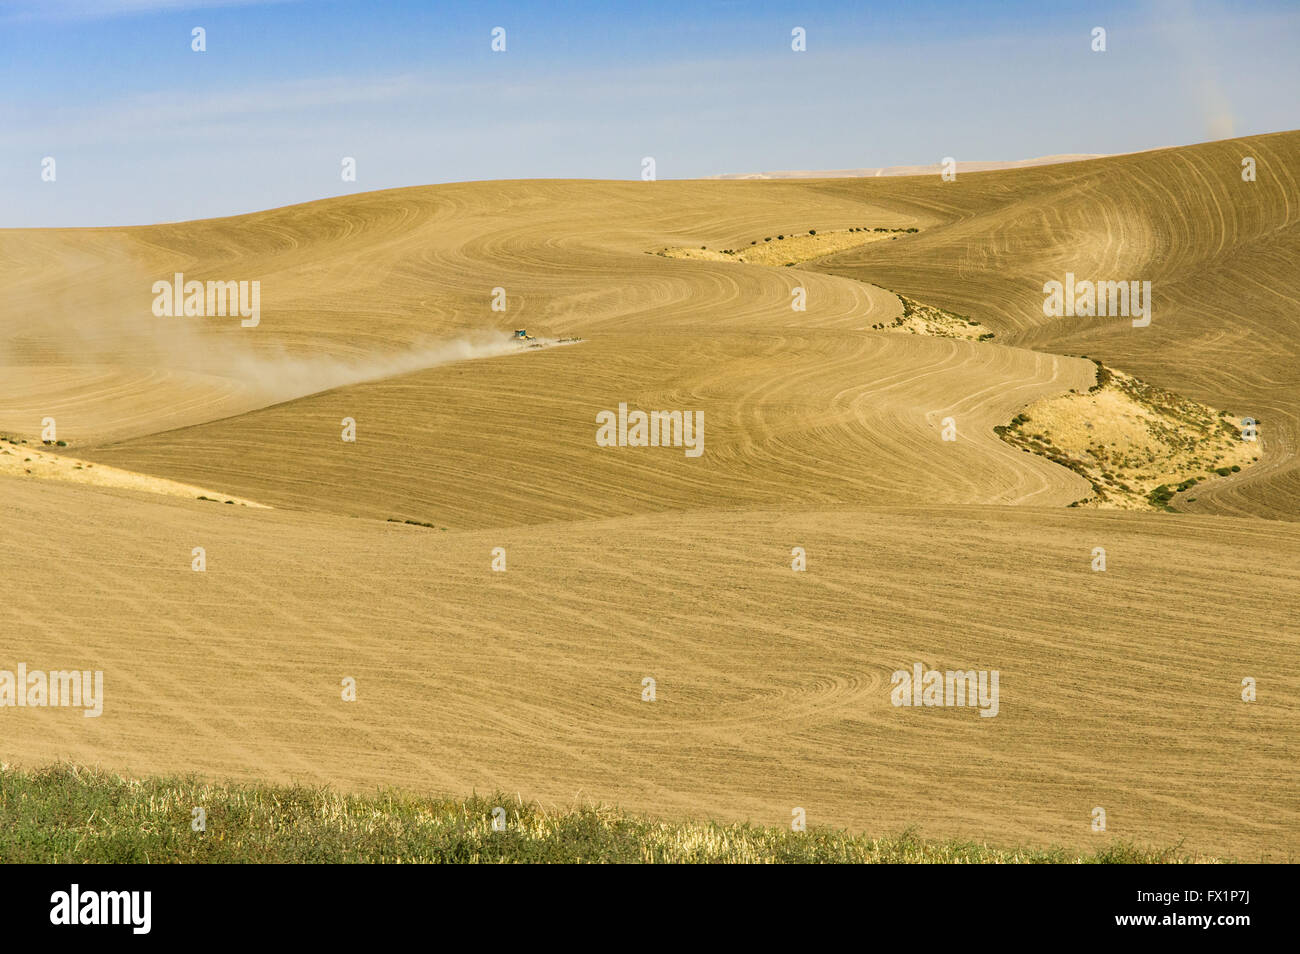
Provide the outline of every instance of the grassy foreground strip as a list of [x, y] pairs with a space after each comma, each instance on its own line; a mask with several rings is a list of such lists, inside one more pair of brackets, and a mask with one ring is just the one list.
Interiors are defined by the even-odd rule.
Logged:
[[[551, 812], [513, 797], [427, 798], [397, 791], [352, 796], [323, 788], [208, 783], [192, 777], [128, 779], [100, 771], [61, 765], [30, 772], [0, 766], [0, 862], [207, 863], [421, 863], [579, 862], [882, 863], [1174, 863], [1212, 860], [1112, 843], [1093, 855], [1057, 849], [1000, 849], [965, 841], [924, 841], [911, 832], [877, 839], [822, 827], [798, 833], [786, 829], [739, 824], [652, 821], [598, 806]], [[196, 807], [204, 808], [206, 832], [192, 830]], [[493, 831], [493, 810], [505, 809], [505, 831]]]

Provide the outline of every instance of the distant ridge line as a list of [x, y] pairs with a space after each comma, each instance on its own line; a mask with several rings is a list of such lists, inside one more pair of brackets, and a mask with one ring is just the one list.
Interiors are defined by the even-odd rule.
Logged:
[[[873, 168], [822, 170], [791, 170], [750, 173], [732, 173], [710, 176], [704, 178], [726, 180], [749, 179], [830, 178], [846, 178], [940, 174], [942, 164], [937, 162], [926, 165], [909, 165]], [[976, 172], [1023, 168], [1104, 158], [1111, 154], [1060, 154], [1020, 160], [957, 161], [956, 172]]]

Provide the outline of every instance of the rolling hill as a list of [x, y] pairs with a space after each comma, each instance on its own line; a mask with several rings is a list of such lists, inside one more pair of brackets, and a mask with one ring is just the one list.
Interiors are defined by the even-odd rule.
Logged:
[[[127, 229], [0, 230], [0, 433], [35, 446], [48, 415], [74, 457], [266, 504], [265, 510], [19, 476], [0, 476], [5, 523], [0, 556], [10, 628], [1, 665], [104, 670], [105, 714], [9, 708], [0, 759], [33, 765], [63, 757], [125, 771], [327, 782], [357, 791], [388, 783], [455, 794], [502, 790], [557, 804], [592, 798], [653, 814], [786, 824], [796, 806], [818, 824], [1092, 848], [1114, 836], [1246, 859], [1293, 860], [1297, 851], [1295, 610], [1300, 583], [1298, 132], [1069, 163], [940, 177], [630, 183], [574, 181], [483, 182], [374, 192], [224, 219]], [[1161, 388], [1260, 422], [1260, 462], [1206, 482], [1172, 514], [1068, 508], [1090, 491], [1081, 474], [1003, 441], [994, 430], [1035, 402], [1095, 386], [1098, 360]], [[890, 705], [891, 674], [917, 664], [1000, 671], [999, 715]], [[1065, 275], [1152, 282], [1153, 322], [1044, 316], [1042, 284]], [[152, 284], [180, 272], [194, 281], [260, 281], [261, 319], [155, 317]], [[597, 446], [596, 414], [619, 407], [704, 412], [704, 449]], [[782, 266], [664, 257], [660, 248], [728, 249], [862, 227], [919, 230]], [[904, 313], [898, 295], [975, 319], [996, 337], [980, 342], [876, 330]], [[542, 339], [581, 338], [566, 347], [511, 350], [507, 336], [520, 327]], [[1241, 157], [1257, 159], [1258, 181], [1241, 181]], [[357, 679], [357, 702], [340, 699], [343, 678]], [[1091, 831], [1093, 808], [1106, 808], [1107, 832]], [[206, 549], [206, 571], [191, 570], [192, 547]], [[1245, 678], [1258, 680], [1258, 701], [1241, 700]], [[806, 551], [807, 571], [791, 571], [794, 547]]]

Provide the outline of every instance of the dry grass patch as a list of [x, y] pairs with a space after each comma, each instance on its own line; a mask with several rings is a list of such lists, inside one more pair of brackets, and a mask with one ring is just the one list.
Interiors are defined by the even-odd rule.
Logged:
[[1171, 510], [1175, 496], [1190, 491], [1203, 480], [1230, 476], [1260, 459], [1259, 443], [1242, 440], [1242, 428], [1230, 415], [1097, 363], [1097, 384], [1085, 392], [1072, 392], [1033, 403], [1006, 425], [994, 429], [1004, 441], [1047, 458], [1086, 477], [1095, 493], [1071, 506], [1136, 510]]
[[968, 317], [898, 295], [903, 307], [903, 313], [891, 323], [872, 325], [873, 329], [894, 332], [980, 341], [990, 340], [995, 336], [987, 327]]
[[919, 231], [915, 228], [893, 229], [863, 227], [830, 231], [811, 230], [805, 233], [795, 234], [780, 233], [750, 240], [750, 245], [734, 249], [710, 249], [706, 247], [675, 247], [665, 248], [655, 253], [663, 257], [713, 261], [726, 261], [769, 266], [792, 266], [837, 252]]
[[14, 438], [0, 436], [0, 476], [51, 480], [219, 502], [267, 510], [266, 505], [249, 500], [222, 494], [195, 486], [58, 454], [23, 443]]

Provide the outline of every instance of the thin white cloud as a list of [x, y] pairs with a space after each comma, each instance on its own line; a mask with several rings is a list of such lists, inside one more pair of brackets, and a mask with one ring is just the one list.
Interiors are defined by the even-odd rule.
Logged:
[[0, 143], [13, 148], [52, 140], [71, 145], [130, 141], [155, 135], [212, 135], [219, 125], [271, 114], [307, 114], [316, 109], [335, 109], [350, 105], [395, 102], [430, 93], [427, 84], [411, 74], [372, 78], [326, 77], [286, 81], [195, 94], [184, 90], [162, 90], [136, 94], [105, 103], [55, 108], [28, 107], [30, 121], [20, 122], [22, 108], [9, 103], [2, 108], [10, 117], [0, 135]]
[[226, 7], [249, 6], [299, 2], [299, 0], [5, 0], [0, 5], [0, 22], [49, 21], [72, 22]]

